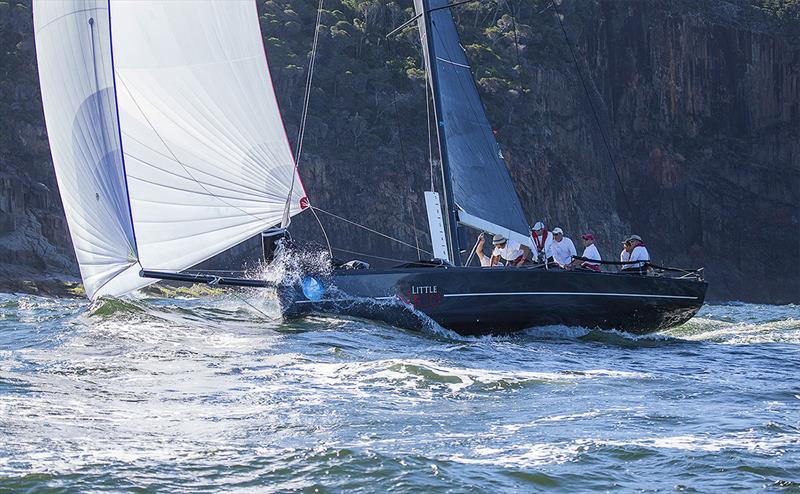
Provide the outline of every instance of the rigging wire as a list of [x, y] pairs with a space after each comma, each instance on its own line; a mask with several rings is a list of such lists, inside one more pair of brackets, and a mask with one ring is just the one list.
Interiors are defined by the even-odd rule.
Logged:
[[325, 239], [328, 250], [331, 257], [333, 259], [333, 254], [330, 241], [325, 229], [319, 217], [316, 212], [316, 208], [312, 206], [310, 208], [319, 225]]
[[571, 55], [577, 72], [590, 106], [604, 145], [610, 164], [611, 164], [623, 195], [628, 211], [634, 211], [631, 206], [628, 196], [622, 181], [603, 127], [586, 82], [584, 78], [570, 39], [563, 23], [561, 15], [555, 2], [550, 3], [554, 10]]
[[[326, 211], [315, 206], [310, 206], [311, 209], [330, 216], [344, 222], [365, 230], [398, 243], [416, 250], [416, 246], [386, 234], [340, 216], [330, 212]], [[427, 254], [432, 255], [432, 253], [423, 249], [419, 249]]]
[[426, 117], [427, 115], [426, 125], [428, 141], [430, 176], [430, 191], [435, 192], [434, 175], [433, 146], [432, 141], [431, 122], [430, 99], [430, 91], [428, 77], [428, 68], [426, 63], [425, 65], [425, 58], [423, 55], [423, 67], [425, 75], [426, 105]]
[[334, 250], [356, 255], [377, 259], [381, 260], [401, 263], [405, 263], [409, 262], [408, 259], [401, 259], [385, 257], [379, 256], [372, 254], [344, 249], [343, 248], [335, 247]]
[[313, 76], [315, 68], [316, 54], [318, 46], [320, 26], [324, 0], [319, 0], [312, 49], [310, 53], [309, 67], [307, 75], [300, 125], [296, 147], [295, 156], [296, 167], [299, 164], [302, 152], [309, 105], [313, 81]]
[[511, 14], [513, 27], [514, 40], [515, 52], [517, 67], [515, 71], [519, 93], [522, 95], [522, 84], [520, 74], [522, 68], [519, 47], [519, 43], [517, 21], [517, 13], [510, 0], [505, 0], [506, 6]]
[[275, 317], [270, 316], [250, 302], [244, 297], [239, 294], [238, 291], [234, 289], [235, 290], [229, 290], [229, 293], [233, 294], [235, 298], [236, 298], [250, 307], [267, 319], [273, 321], [280, 319]]
[[[401, 123], [397, 102], [399, 94], [396, 90], [393, 102], [394, 111], [401, 154], [401, 160], [405, 168], [407, 168], [406, 152], [402, 135], [402, 129], [400, 123]], [[412, 218], [414, 233], [416, 247], [418, 256], [418, 260], [421, 258], [419, 246], [418, 235], [415, 218], [413, 207], [411, 207], [410, 210]]]
[[[313, 39], [308, 68], [299, 128], [295, 152], [295, 161], [291, 184], [286, 200], [281, 226], [286, 229], [292, 221], [289, 212], [302, 152], [306, 126], [314, 73], [321, 21], [324, 0], [319, 0], [315, 25], [315, 30]], [[324, 236], [328, 239], [323, 227], [322, 228]]]

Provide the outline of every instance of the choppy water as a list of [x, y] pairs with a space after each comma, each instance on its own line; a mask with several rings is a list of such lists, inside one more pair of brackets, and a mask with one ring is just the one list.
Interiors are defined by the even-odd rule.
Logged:
[[552, 327], [516, 337], [467, 339], [442, 331], [420, 334], [359, 321], [321, 318], [288, 324], [268, 319], [229, 295], [196, 300], [143, 299], [128, 303], [113, 301], [91, 312], [83, 301], [0, 295], [0, 491], [56, 491], [449, 492], [569, 492], [602, 490], [653, 492], [708, 492], [751, 491], [800, 492], [800, 308], [741, 304], [707, 306], [696, 319], [668, 333], [640, 339], [619, 333]]

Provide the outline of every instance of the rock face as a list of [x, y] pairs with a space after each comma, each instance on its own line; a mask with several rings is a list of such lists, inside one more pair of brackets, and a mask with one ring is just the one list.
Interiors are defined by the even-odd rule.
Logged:
[[[455, 9], [463, 43], [528, 217], [564, 228], [573, 239], [586, 230], [595, 233], [604, 257], [616, 258], [624, 234], [642, 234], [655, 260], [670, 265], [705, 266], [712, 298], [772, 302], [800, 301], [800, 10], [790, 1], [773, 10], [760, 9], [758, 1], [566, 1], [557, 6], [577, 60], [575, 64], [551, 3], [512, 0], [496, 3], [471, 3]], [[409, 2], [360, 1], [326, 2], [304, 151], [299, 166], [313, 205], [427, 250], [428, 246], [422, 192], [430, 186], [424, 81], [416, 32], [412, 29], [389, 41], [384, 35], [410, 17]], [[0, 68], [0, 102], [0, 268], [6, 276], [30, 276], [40, 271], [76, 273], [48, 153], [36, 77], [29, 3], [0, 1]], [[317, 2], [258, 1], [272, 74], [290, 137], [297, 134], [307, 59]], [[362, 257], [374, 264], [417, 257], [416, 249], [389, 241], [321, 212], [319, 216], [339, 257]], [[323, 242], [316, 219], [306, 212], [295, 219], [294, 236]], [[256, 248], [251, 243], [215, 263], [230, 263]]]
[[30, 2], [12, 2], [0, 1], [0, 116], [0, 279], [34, 279], [46, 277], [75, 278], [78, 272], [50, 158], [36, 70]]

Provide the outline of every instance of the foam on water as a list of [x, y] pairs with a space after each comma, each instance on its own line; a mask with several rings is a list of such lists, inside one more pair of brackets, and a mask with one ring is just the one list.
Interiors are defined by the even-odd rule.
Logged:
[[800, 401], [795, 375], [800, 363], [797, 308], [737, 304], [706, 306], [697, 319], [664, 334], [639, 338], [622, 332], [560, 327], [535, 328], [518, 336], [471, 338], [433, 331], [412, 332], [350, 318], [314, 317], [289, 323], [263, 316], [275, 302], [261, 291], [251, 294], [222, 293], [208, 297], [108, 299], [91, 308], [83, 301], [0, 295], [0, 491], [62, 489], [66, 491], [135, 490], [171, 492], [230, 491], [484, 492], [629, 490], [722, 492], [737, 489], [795, 489], [800, 481]]

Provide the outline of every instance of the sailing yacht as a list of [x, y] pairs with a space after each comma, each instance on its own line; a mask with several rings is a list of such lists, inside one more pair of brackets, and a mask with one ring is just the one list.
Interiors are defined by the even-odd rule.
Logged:
[[699, 276], [666, 277], [525, 268], [483, 268], [463, 266], [459, 230], [466, 227], [501, 235], [531, 246], [523, 209], [486, 115], [447, 0], [414, 0], [429, 84], [432, 91], [443, 184], [441, 192], [425, 191], [434, 260], [410, 262], [390, 269], [372, 269], [365, 263], [351, 262], [277, 282], [184, 272], [189, 268], [261, 232], [267, 253], [282, 245], [281, 235], [291, 218], [310, 205], [296, 168], [274, 96], [254, 3], [250, 1], [50, 0], [34, 4], [34, 20], [42, 93], [54, 164], [74, 245], [88, 297], [119, 296], [159, 280], [189, 281], [227, 286], [276, 289], [284, 317], [293, 318], [314, 314], [334, 314], [368, 318], [414, 329], [433, 322], [464, 334], [507, 333], [544, 325], [558, 324], [620, 329], [636, 333], [656, 331], [687, 321], [703, 303], [707, 285]]

